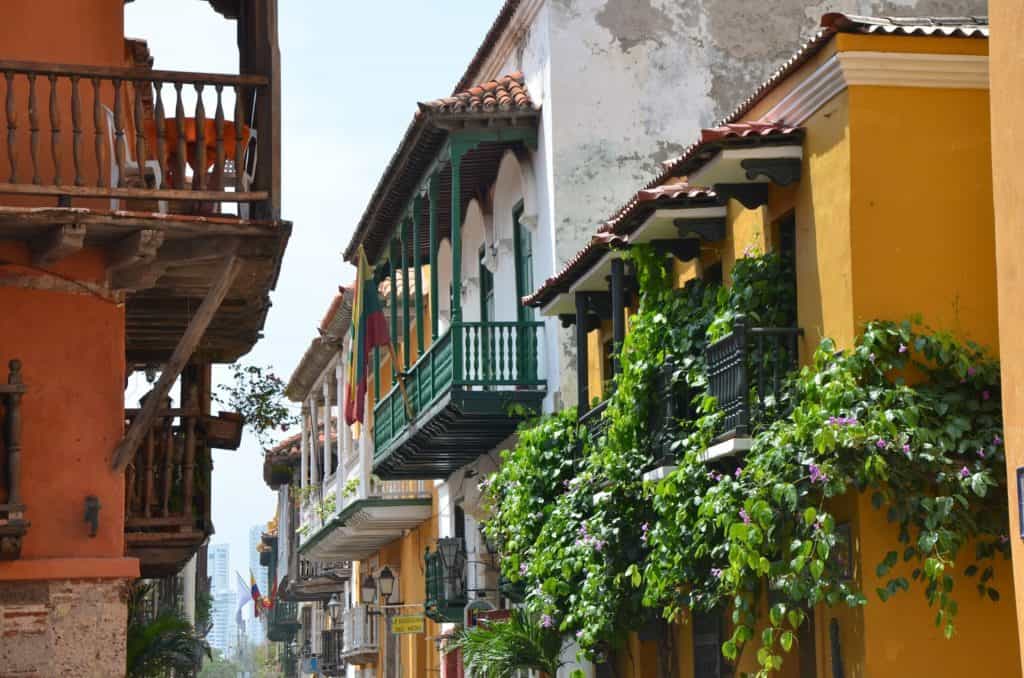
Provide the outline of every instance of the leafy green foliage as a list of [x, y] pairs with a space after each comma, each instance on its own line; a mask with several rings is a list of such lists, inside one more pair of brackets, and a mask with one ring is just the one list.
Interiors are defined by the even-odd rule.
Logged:
[[163, 611], [151, 619], [146, 618], [143, 610], [145, 598], [149, 590], [146, 585], [136, 586], [129, 592], [126, 663], [126, 675], [130, 678], [160, 678], [169, 675], [195, 676], [205, 656], [212, 657], [210, 648], [202, 636], [176, 611]]
[[[869, 322], [853, 348], [842, 352], [826, 339], [788, 387], [788, 402], [755, 425], [753, 447], [733, 474], [708, 466], [701, 457], [720, 429], [721, 413], [706, 392], [705, 346], [728, 332], [739, 313], [756, 326], [786, 326], [795, 315], [789, 265], [775, 255], [750, 256], [737, 261], [729, 289], [694, 281], [680, 291], [671, 290], [661, 258], [637, 248], [632, 252], [643, 294], [621, 354], [623, 368], [606, 411], [607, 431], [596, 440], [574, 429], [575, 413], [565, 412], [526, 426], [489, 485], [495, 512], [486, 529], [501, 546], [503, 575], [526, 586], [528, 609], [549, 616], [563, 633], [573, 632], [587, 654], [620, 641], [653, 607], [671, 620], [688, 611], [731, 607], [735, 629], [722, 651], [734, 659], [753, 641], [764, 672], [779, 668], [809, 605], [864, 605], [868, 599], [844, 574], [838, 557], [846, 548], [830, 499], [862, 492], [899, 537], [873, 570], [881, 583], [872, 595], [883, 601], [917, 586], [936, 611], [936, 623], [951, 636], [958, 605], [954, 592], [957, 578], [973, 579], [980, 595], [997, 601], [992, 558], [1009, 555], [998, 365], [977, 346], [908, 322]], [[675, 366], [672, 380], [685, 383], [693, 397], [689, 414], [668, 431], [680, 467], [659, 485], [646, 487], [640, 477], [652, 460], [652, 411], [657, 405], [652, 383], [666, 361]], [[769, 589], [774, 602], [765, 621], [758, 603]], [[754, 627], [763, 621], [768, 627], [755, 640]]]
[[560, 658], [563, 642], [561, 635], [550, 628], [546, 618], [516, 608], [508, 619], [484, 623], [472, 628], [461, 628], [448, 646], [449, 650], [461, 649], [465, 667], [470, 674], [482, 678], [515, 678], [522, 669], [540, 671], [550, 676], [555, 676], [562, 665]]
[[266, 448], [273, 444], [277, 433], [285, 433], [299, 422], [298, 417], [289, 410], [284, 392], [286, 384], [268, 367], [235, 363], [229, 366], [233, 382], [218, 386], [218, 402], [241, 414], [244, 418], [245, 426], [254, 434], [261, 445]]

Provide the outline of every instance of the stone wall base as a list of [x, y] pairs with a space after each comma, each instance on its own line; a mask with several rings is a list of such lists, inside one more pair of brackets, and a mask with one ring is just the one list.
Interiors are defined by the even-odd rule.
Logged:
[[0, 581], [0, 678], [28, 676], [53, 677], [57, 676], [98, 677], [124, 676], [126, 661], [126, 593], [129, 580], [80, 580]]

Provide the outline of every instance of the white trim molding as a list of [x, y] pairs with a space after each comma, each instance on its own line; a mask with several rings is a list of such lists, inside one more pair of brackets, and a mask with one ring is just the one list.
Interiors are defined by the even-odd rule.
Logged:
[[988, 57], [983, 55], [877, 52], [873, 51], [843, 51], [832, 56], [798, 84], [760, 118], [764, 121], [782, 122], [793, 125], [801, 125], [827, 102], [851, 86], [874, 86], [963, 89], [985, 89], [989, 88]]
[[752, 447], [753, 439], [748, 437], [734, 437], [710, 446], [702, 456], [702, 461], [709, 462], [734, 455], [741, 452], [749, 451]]

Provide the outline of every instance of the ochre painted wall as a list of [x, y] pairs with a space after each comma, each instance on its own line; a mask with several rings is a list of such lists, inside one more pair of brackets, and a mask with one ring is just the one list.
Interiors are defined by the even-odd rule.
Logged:
[[[9, 243], [0, 244], [0, 278], [11, 279], [21, 275], [36, 285], [46, 285], [55, 279], [68, 280], [71, 290], [28, 289], [5, 285], [0, 287], [0, 335], [3, 339], [4, 376], [8, 359], [19, 357], [28, 391], [22, 401], [22, 493], [31, 526], [24, 541], [21, 561], [0, 562], [0, 578], [70, 578], [102, 575], [104, 568], [114, 567], [121, 576], [127, 576], [125, 567], [137, 573], [137, 561], [99, 563], [92, 559], [120, 559], [124, 554], [124, 476], [110, 470], [111, 454], [123, 431], [124, 345], [124, 307], [74, 286], [74, 280], [86, 283], [102, 281], [106, 272], [103, 252], [89, 248], [54, 265], [52, 278], [31, 267], [27, 246]], [[83, 517], [86, 495], [97, 495], [102, 506], [97, 537], [90, 538]]]
[[1002, 392], [1010, 515], [1010, 534], [1013, 556], [1019, 646], [1024, 663], [1024, 540], [1020, 539], [1021, 529], [1017, 508], [1020, 501], [1016, 484], [1016, 469], [1024, 465], [1024, 355], [1017, 348], [1024, 333], [1024, 270], [1020, 259], [1024, 248], [1024, 195], [1020, 162], [1024, 154], [1024, 129], [1020, 124], [1020, 111], [1024, 109], [1024, 47], [1018, 37], [1024, 33], [1024, 4], [1016, 0], [990, 0], [989, 9], [992, 31], [990, 56], [992, 163], [1000, 341], [1006, 349], [1001, 356]]

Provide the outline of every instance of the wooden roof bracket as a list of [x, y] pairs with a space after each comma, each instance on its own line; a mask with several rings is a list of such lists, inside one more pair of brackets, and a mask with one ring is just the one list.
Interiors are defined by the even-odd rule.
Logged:
[[122, 472], [155, 420], [160, 406], [191, 357], [241, 269], [243, 261], [237, 254], [237, 250], [230, 250], [225, 256], [216, 278], [164, 367], [159, 379], [146, 399], [139, 415], [134, 418], [128, 430], [113, 452], [112, 469], [116, 472]]

